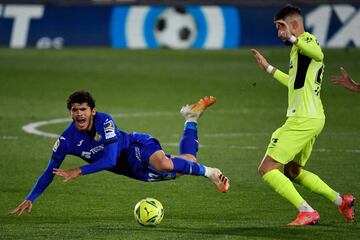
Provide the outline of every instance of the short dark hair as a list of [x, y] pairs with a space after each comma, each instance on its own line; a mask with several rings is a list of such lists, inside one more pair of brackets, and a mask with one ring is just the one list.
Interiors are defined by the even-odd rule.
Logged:
[[88, 105], [91, 109], [95, 108], [95, 100], [92, 96], [88, 91], [85, 91], [81, 90], [83, 91], [76, 91], [74, 92], [68, 97], [67, 102], [67, 106], [68, 110], [71, 110], [72, 104], [77, 103], [81, 104], [82, 103], [87, 103]]
[[274, 18], [274, 21], [281, 20], [285, 19], [286, 17], [296, 15], [301, 15], [299, 16], [303, 17], [301, 10], [299, 7], [289, 4], [288, 4], [277, 13]]

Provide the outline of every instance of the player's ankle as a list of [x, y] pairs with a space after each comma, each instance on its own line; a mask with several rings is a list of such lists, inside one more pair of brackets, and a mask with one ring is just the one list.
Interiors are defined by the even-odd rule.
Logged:
[[298, 208], [299, 212], [313, 212], [315, 211], [305, 200]]
[[214, 169], [213, 168], [204, 166], [205, 170], [204, 176], [208, 178], [213, 174]]
[[186, 119], [184, 126], [185, 125], [187, 125], [187, 123], [196, 123], [197, 125], [197, 119], [193, 118], [190, 118]]
[[338, 193], [336, 200], [335, 199], [334, 203], [336, 206], [340, 206], [343, 200], [342, 196], [339, 194]]

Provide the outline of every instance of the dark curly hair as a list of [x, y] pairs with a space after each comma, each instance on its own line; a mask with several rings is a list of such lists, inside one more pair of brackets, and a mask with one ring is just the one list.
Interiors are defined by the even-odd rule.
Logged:
[[81, 90], [83, 91], [76, 91], [74, 92], [68, 97], [67, 102], [67, 106], [68, 110], [71, 110], [72, 104], [77, 103], [81, 104], [82, 103], [87, 103], [88, 105], [91, 109], [95, 108], [95, 100], [89, 92], [87, 91]]
[[299, 7], [289, 4], [288, 4], [277, 13], [274, 18], [274, 21], [281, 20], [282, 20], [289, 16], [300, 15], [302, 18], [303, 16], [301, 10]]

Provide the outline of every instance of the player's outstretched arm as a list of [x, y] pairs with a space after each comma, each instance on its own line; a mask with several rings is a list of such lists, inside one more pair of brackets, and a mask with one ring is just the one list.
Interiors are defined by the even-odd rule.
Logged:
[[15, 216], [16, 215], [20, 216], [23, 212], [27, 210], [29, 212], [31, 211], [32, 207], [32, 203], [44, 192], [48, 185], [52, 182], [54, 175], [52, 172], [52, 168], [57, 168], [62, 164], [51, 159], [46, 169], [38, 179], [33, 188], [24, 201], [16, 208], [10, 211], [9, 213]]
[[24, 200], [18, 207], [14, 209], [9, 212], [11, 215], [18, 216], [22, 215], [26, 210], [29, 212], [31, 212], [32, 206], [32, 201], [28, 200]]
[[113, 168], [116, 164], [117, 155], [118, 149], [117, 145], [115, 142], [105, 146], [104, 152], [104, 156], [98, 160], [94, 162], [78, 168], [76, 168], [65, 170], [58, 168], [54, 168], [52, 172], [56, 175], [64, 178], [64, 182], [74, 179], [82, 175], [86, 175]]
[[282, 84], [287, 87], [288, 77], [289, 76], [278, 69], [277, 69], [268, 63], [266, 59], [255, 49], [251, 49], [250, 51], [251, 51], [258, 63], [261, 69], [265, 70], [267, 72], [271, 75]]
[[[254, 56], [259, 65], [260, 68], [264, 70], [268, 70], [267, 69], [270, 65], [264, 57], [255, 49], [250, 49], [250, 50]], [[274, 71], [275, 73], [275, 68], [273, 68], [273, 70], [272, 75]]]
[[340, 70], [342, 74], [341, 76], [332, 76], [331, 79], [332, 83], [336, 85], [341, 85], [347, 89], [351, 91], [358, 92], [360, 92], [360, 84], [357, 83], [351, 79], [346, 70], [342, 67], [340, 67]]

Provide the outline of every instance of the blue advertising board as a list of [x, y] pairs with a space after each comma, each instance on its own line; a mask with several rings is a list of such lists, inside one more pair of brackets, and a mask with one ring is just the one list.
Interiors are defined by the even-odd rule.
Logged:
[[[148, 6], [69, 6], [0, 4], [0, 46], [7, 46], [13, 48], [35, 47], [40, 48], [55, 48], [83, 46], [95, 46], [119, 48], [164, 48], [185, 49], [189, 48], [208, 49], [238, 48], [244, 46], [274, 46], [281, 45], [282, 41], [277, 38], [272, 16], [280, 9], [276, 7], [267, 7], [266, 9], [255, 7], [216, 6], [192, 6], [182, 7]], [[306, 29], [316, 35], [322, 47], [335, 47], [339, 48], [351, 46], [360, 47], [360, 13], [359, 6], [343, 4], [335, 5], [320, 5], [311, 7], [307, 6], [302, 7], [305, 18]]]

